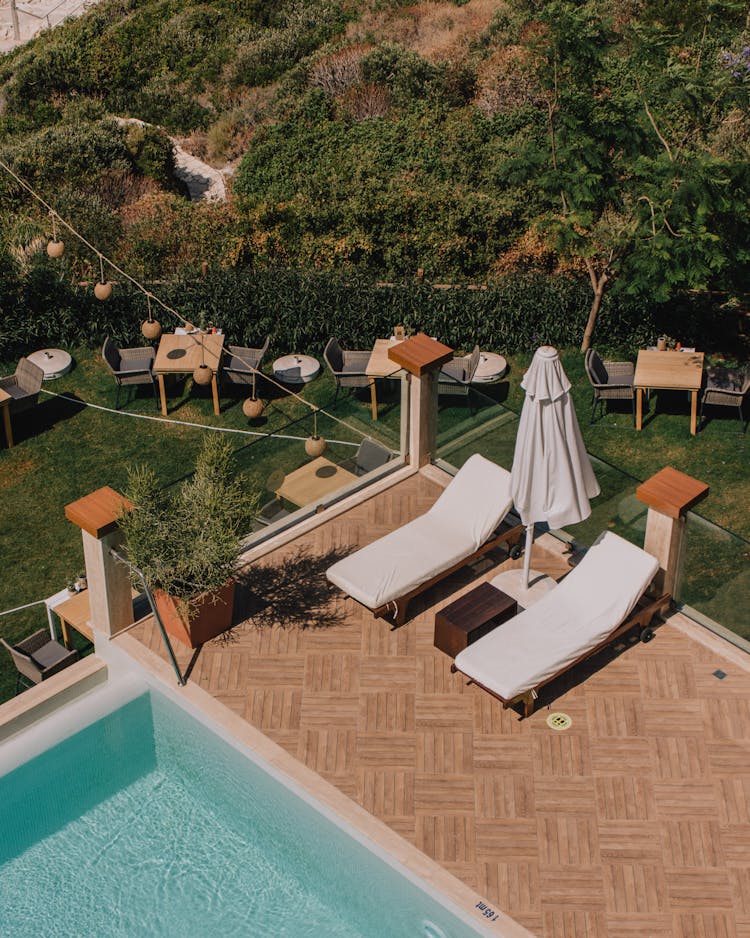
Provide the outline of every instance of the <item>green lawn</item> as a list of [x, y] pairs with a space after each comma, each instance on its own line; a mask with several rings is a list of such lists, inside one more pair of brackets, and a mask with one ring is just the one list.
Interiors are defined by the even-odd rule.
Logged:
[[[731, 409], [715, 409], [704, 430], [694, 437], [689, 434], [689, 403], [686, 393], [653, 395], [642, 431], [635, 431], [629, 402], [612, 405], [610, 411], [590, 425], [591, 393], [580, 353], [569, 349], [561, 354], [573, 388], [573, 395], [587, 449], [591, 453], [602, 493], [592, 501], [591, 517], [568, 531], [581, 544], [589, 544], [606, 528], [642, 545], [646, 522], [646, 507], [634, 496], [637, 485], [668, 464], [710, 485], [710, 495], [696, 507], [699, 515], [715, 524], [707, 524], [694, 514], [689, 515], [689, 536], [680, 599], [750, 641], [750, 621], [746, 612], [750, 604], [750, 522], [747, 507], [750, 502], [750, 474], [747, 461], [748, 437], [740, 433], [739, 422]], [[472, 411], [456, 397], [441, 403], [438, 420], [439, 455], [457, 467], [476, 450], [506, 466], [511, 464], [523, 394], [520, 384], [529, 356], [512, 358], [506, 382], [472, 392]]]
[[[80, 530], [64, 518], [65, 505], [106, 484], [121, 491], [126, 484], [128, 466], [149, 463], [166, 487], [190, 473], [205, 430], [183, 425], [189, 422], [250, 431], [260, 435], [228, 435], [234, 448], [237, 468], [248, 476], [249, 485], [261, 489], [265, 501], [268, 478], [288, 473], [307, 461], [303, 440], [314, 430], [311, 410], [268, 384], [259, 392], [267, 403], [263, 416], [251, 424], [241, 410], [243, 395], [230, 391], [222, 399], [222, 413], [215, 418], [209, 389], [193, 389], [191, 381], [171, 387], [168, 397], [171, 423], [137, 419], [84, 406], [83, 401], [112, 408], [116, 389], [97, 352], [78, 348], [72, 352], [77, 365], [70, 374], [43, 387], [72, 400], [41, 394], [38, 408], [14, 420], [15, 447], [0, 449], [0, 487], [3, 504], [3, 523], [0, 532], [0, 556], [5, 574], [0, 580], [0, 611], [44, 598], [63, 588], [84, 567]], [[337, 462], [352, 457], [363, 434], [373, 435], [395, 450], [399, 447], [400, 408], [397, 390], [383, 387], [377, 425], [370, 418], [369, 393], [340, 394], [334, 405], [335, 386], [324, 374], [302, 390], [303, 397], [346, 421], [347, 427], [319, 414], [318, 431], [329, 441], [326, 456]], [[47, 624], [43, 606], [0, 619], [0, 634], [11, 642]], [[123, 388], [120, 408], [150, 417], [160, 416], [148, 387], [128, 402]], [[0, 657], [0, 701], [13, 695], [16, 674], [5, 651]], [[6, 363], [0, 373], [8, 374], [15, 365]], [[272, 430], [282, 436], [267, 438]]]
[[[36, 600], [58, 591], [83, 568], [80, 531], [64, 518], [64, 505], [106, 484], [122, 491], [131, 464], [150, 463], [166, 487], [190, 472], [205, 430], [184, 425], [189, 422], [266, 434], [274, 430], [281, 437], [231, 435], [238, 468], [250, 476], [249, 484], [265, 490], [270, 476], [291, 471], [306, 460], [302, 441], [282, 437], [307, 437], [313, 430], [310, 409], [268, 386], [261, 392], [267, 404], [263, 417], [251, 425], [241, 412], [241, 395], [223, 398], [221, 416], [214, 417], [209, 389], [192, 389], [190, 381], [170, 389], [170, 424], [132, 418], [86, 407], [82, 401], [112, 407], [115, 388], [96, 351], [75, 349], [76, 368], [66, 377], [44, 385], [46, 390], [72, 397], [73, 401], [43, 394], [35, 411], [14, 421], [15, 448], [0, 450], [0, 483], [4, 518], [0, 533], [0, 611]], [[712, 493], [699, 509], [704, 516], [750, 539], [750, 476], [746, 441], [732, 412], [719, 413], [696, 438], [689, 434], [689, 406], [686, 395], [652, 398], [649, 417], [640, 433], [635, 432], [627, 404], [589, 425], [590, 393], [580, 353], [572, 350], [562, 352], [588, 450], [611, 466], [596, 463], [603, 492], [595, 505], [590, 527], [570, 532], [583, 539], [607, 526], [642, 529], [643, 517], [631, 495], [636, 483], [669, 464], [710, 484]], [[466, 399], [441, 396], [438, 417], [440, 454], [457, 465], [476, 449], [510, 467], [517, 422], [524, 395], [519, 383], [530, 358], [513, 357], [506, 380]], [[691, 536], [691, 558], [697, 570], [688, 602], [706, 601], [709, 614], [731, 618], [739, 612], [736, 595], [725, 588], [747, 570], [748, 544], [708, 529]], [[368, 392], [339, 395], [334, 411], [349, 427], [320, 416], [318, 429], [330, 442], [326, 455], [339, 462], [353, 454], [362, 434], [377, 436], [394, 449], [398, 449], [400, 408], [396, 386], [379, 385], [380, 421], [371, 422]], [[42, 606], [0, 620], [0, 635], [15, 641], [47, 622]], [[333, 409], [334, 385], [325, 373], [302, 390], [305, 398], [319, 406]], [[137, 397], [120, 408], [150, 417], [159, 416], [149, 389], [140, 389]], [[0, 700], [12, 696], [16, 674], [6, 654], [0, 657]], [[0, 373], [8, 374], [14, 365], [6, 363]]]

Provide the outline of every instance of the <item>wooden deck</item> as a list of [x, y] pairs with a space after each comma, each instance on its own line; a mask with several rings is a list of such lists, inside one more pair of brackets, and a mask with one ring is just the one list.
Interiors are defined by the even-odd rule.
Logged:
[[[717, 639], [695, 640], [676, 617], [660, 628], [651, 644], [621, 644], [552, 685], [527, 721], [449, 671], [450, 659], [433, 647], [434, 612], [461, 592], [494, 575], [503, 553], [459, 573], [414, 602], [411, 620], [397, 631], [326, 585], [324, 569], [350, 549], [367, 543], [427, 509], [440, 492], [437, 483], [418, 475], [268, 555], [248, 571], [245, 597], [247, 620], [234, 631], [231, 641], [204, 646], [190, 678], [516, 920], [544, 938], [750, 938], [750, 673], [738, 653]], [[556, 575], [566, 566], [560, 556], [535, 549], [534, 565]], [[165, 658], [154, 624], [147, 621], [131, 633]], [[572, 728], [562, 732], [547, 727], [548, 705], [573, 717]], [[191, 653], [182, 648], [178, 657], [185, 668]]]

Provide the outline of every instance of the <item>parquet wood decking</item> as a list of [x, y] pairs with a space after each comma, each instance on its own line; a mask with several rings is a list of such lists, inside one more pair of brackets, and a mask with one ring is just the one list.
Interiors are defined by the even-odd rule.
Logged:
[[[526, 927], [546, 938], [750, 938], [750, 671], [723, 654], [719, 641], [697, 642], [672, 622], [662, 625], [650, 645], [623, 643], [550, 686], [532, 717], [525, 720], [449, 671], [450, 659], [433, 647], [434, 612], [495, 571], [503, 553], [461, 571], [413, 602], [410, 621], [397, 631], [327, 585], [323, 572], [342, 553], [369, 542], [427, 509], [441, 491], [433, 481], [418, 475], [265, 557], [249, 570], [246, 583], [247, 618], [228, 642], [205, 645], [190, 678]], [[535, 546], [534, 565], [556, 575], [566, 568], [562, 559]], [[546, 726], [547, 704], [572, 716], [572, 728], [561, 733]], [[147, 621], [133, 632], [164, 657], [156, 627]], [[191, 657], [187, 649], [178, 652], [183, 668]], [[711, 674], [719, 667], [727, 676], [721, 681]]]

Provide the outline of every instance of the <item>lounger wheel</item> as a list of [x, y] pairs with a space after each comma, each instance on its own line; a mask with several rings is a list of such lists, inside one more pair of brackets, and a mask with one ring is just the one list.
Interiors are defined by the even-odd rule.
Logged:
[[519, 559], [522, 554], [523, 550], [520, 544], [515, 544], [510, 548], [509, 553], [509, 557], [514, 560]]
[[650, 627], [646, 627], [641, 630], [640, 635], [640, 641], [644, 643], [650, 642], [654, 637], [654, 630]]

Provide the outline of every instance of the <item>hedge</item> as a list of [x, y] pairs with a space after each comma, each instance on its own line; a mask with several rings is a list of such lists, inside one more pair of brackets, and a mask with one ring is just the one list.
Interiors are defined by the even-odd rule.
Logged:
[[[320, 355], [329, 336], [337, 336], [345, 347], [368, 348], [375, 337], [390, 335], [395, 323], [433, 335], [457, 349], [468, 349], [475, 344], [512, 353], [531, 350], [544, 342], [565, 348], [579, 344], [591, 300], [587, 281], [566, 276], [514, 275], [480, 289], [465, 287], [441, 288], [428, 283], [410, 282], [385, 285], [356, 277], [291, 269], [267, 269], [255, 271], [218, 270], [203, 278], [150, 285], [150, 289], [189, 320], [220, 326], [233, 344], [253, 344], [270, 333], [272, 353], [307, 352]], [[97, 346], [107, 334], [122, 344], [143, 344], [139, 326], [147, 313], [144, 296], [130, 286], [118, 283], [109, 302], [95, 300], [91, 286], [67, 284], [47, 261], [40, 261], [23, 277], [11, 275], [6, 262], [0, 300], [0, 359], [11, 361], [20, 354], [45, 346]], [[715, 349], [721, 346], [720, 328], [734, 326], [710, 296], [685, 295], [664, 306], [613, 294], [605, 299], [596, 329], [595, 344], [631, 353], [649, 343], [661, 332], [679, 337], [683, 343]], [[168, 331], [178, 324], [173, 316], [155, 307], [159, 319]]]

